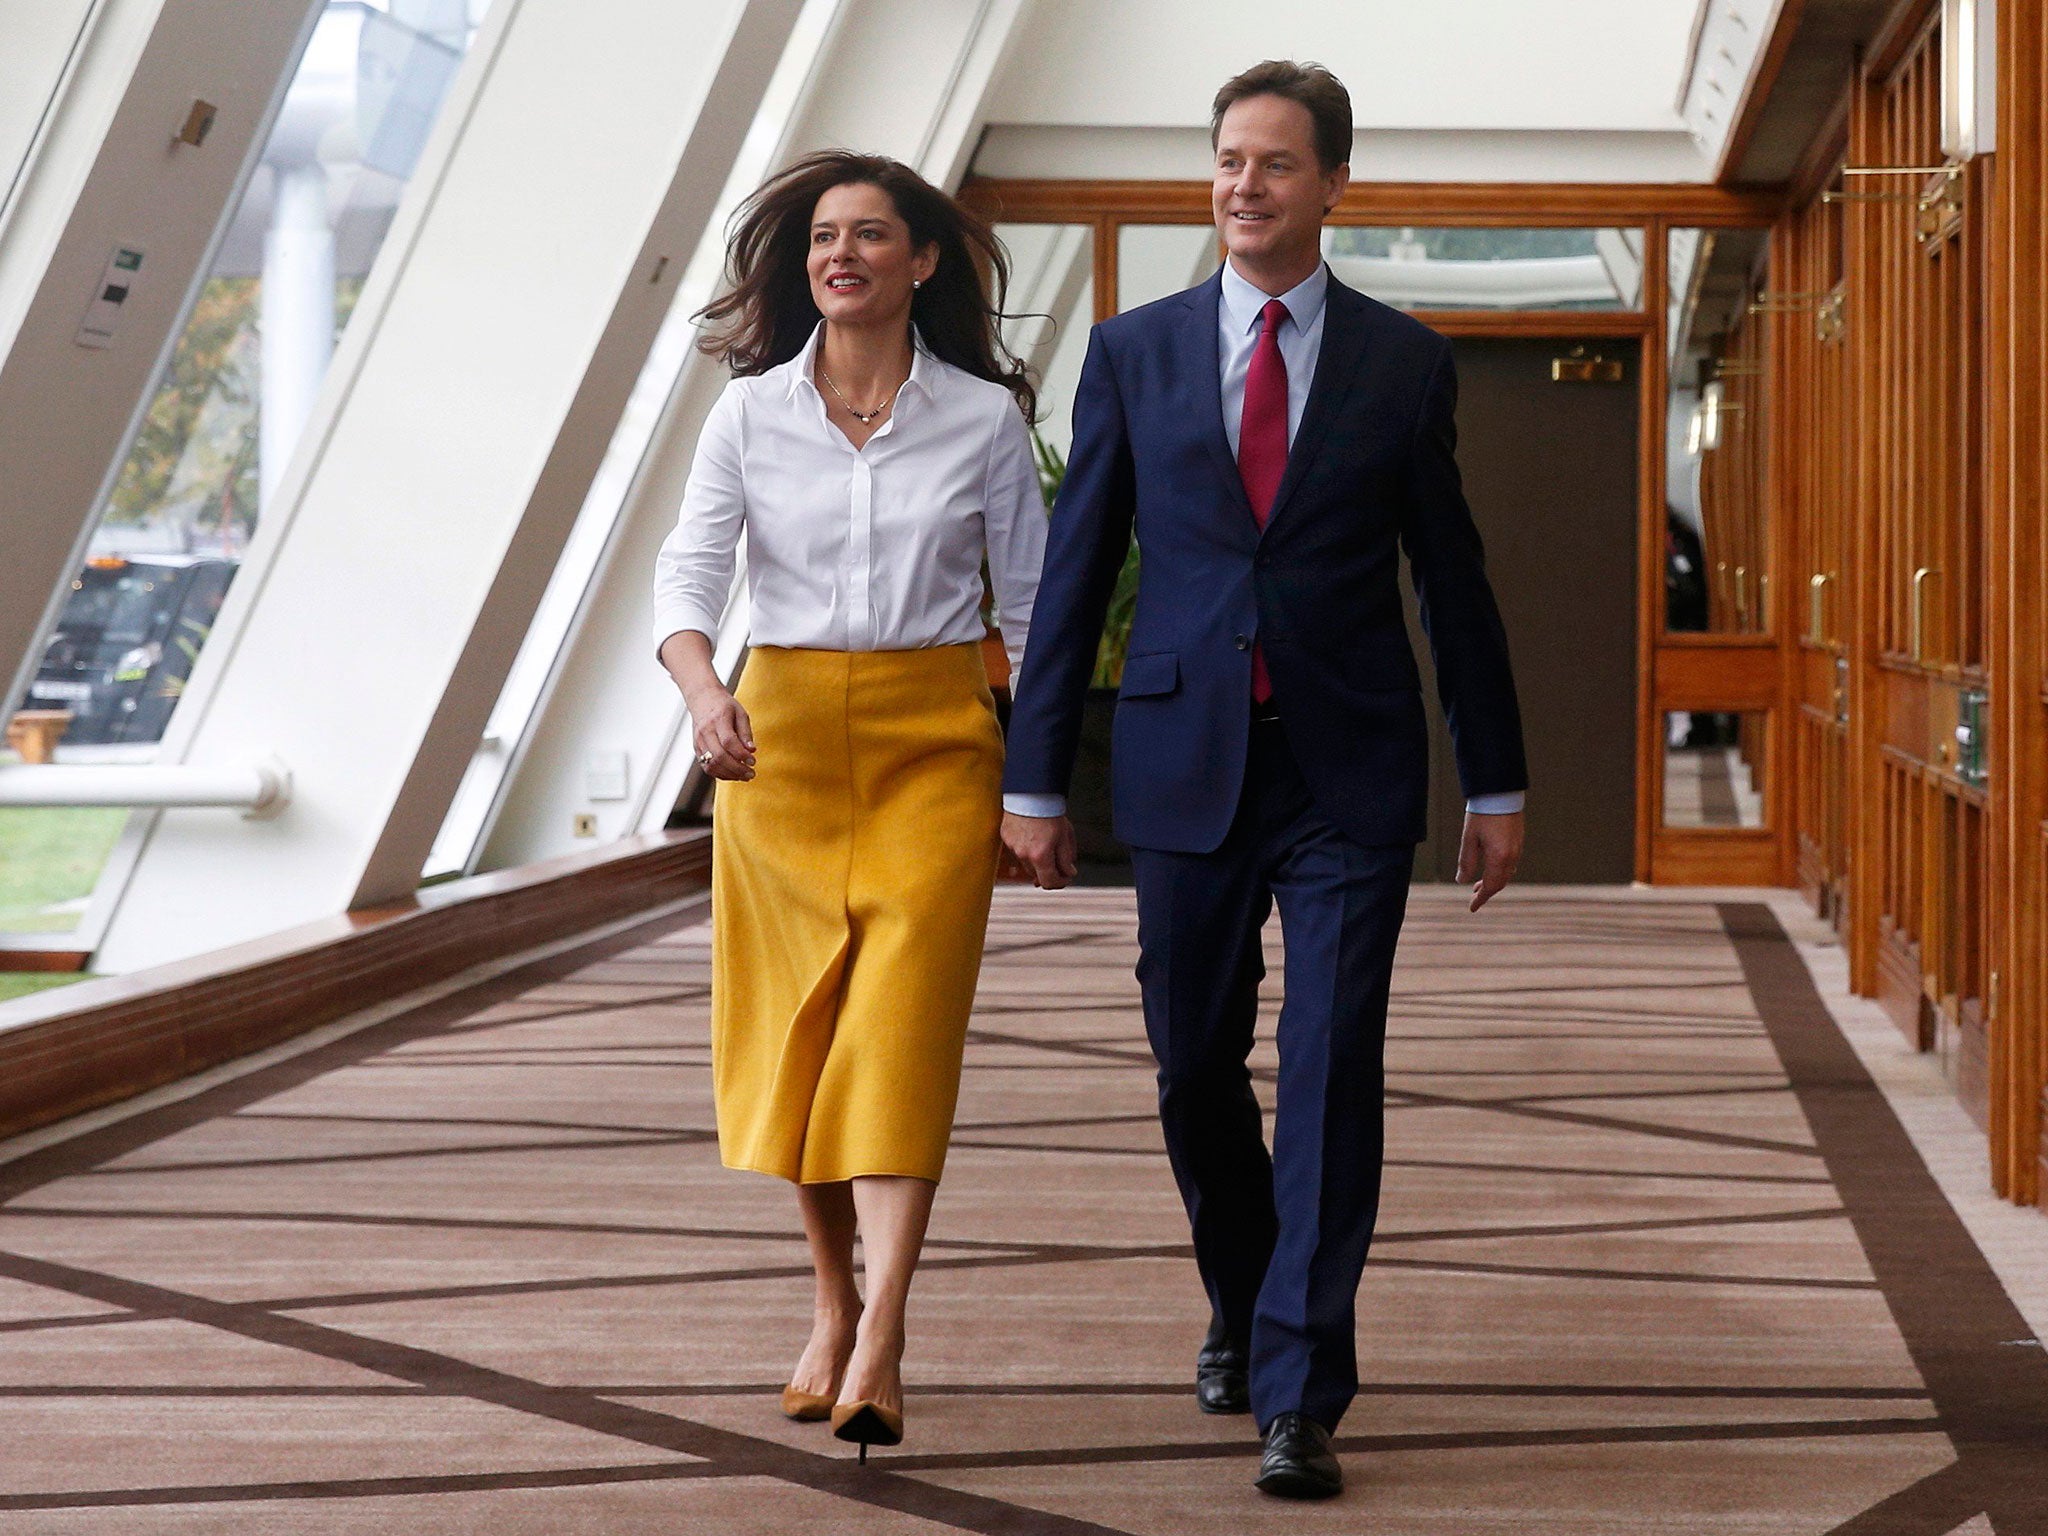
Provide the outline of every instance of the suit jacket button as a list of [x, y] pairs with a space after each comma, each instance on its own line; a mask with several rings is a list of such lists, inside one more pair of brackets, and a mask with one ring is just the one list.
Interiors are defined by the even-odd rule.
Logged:
[[1251, 649], [1252, 641], [1247, 635], [1239, 634], [1234, 637], [1234, 646], [1241, 651], [1245, 651]]

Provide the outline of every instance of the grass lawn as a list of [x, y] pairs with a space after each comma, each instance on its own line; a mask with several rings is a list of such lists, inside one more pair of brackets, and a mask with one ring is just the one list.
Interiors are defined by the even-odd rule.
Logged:
[[64, 933], [76, 927], [79, 911], [64, 905], [88, 897], [129, 813], [123, 808], [81, 807], [0, 807], [0, 931]]
[[88, 979], [88, 973], [0, 972], [0, 1002], [32, 993]]

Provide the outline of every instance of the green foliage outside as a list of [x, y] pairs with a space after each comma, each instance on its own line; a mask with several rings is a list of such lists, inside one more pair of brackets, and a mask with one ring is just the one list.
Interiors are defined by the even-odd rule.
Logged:
[[22, 933], [63, 933], [75, 928], [80, 913], [74, 904], [89, 896], [129, 813], [124, 809], [96, 807], [11, 807], [0, 809], [0, 930]]
[[205, 283], [108, 501], [106, 520], [120, 525], [147, 521], [167, 501], [194, 501], [190, 515], [195, 527], [224, 532], [234, 525], [244, 536], [253, 528], [258, 510], [256, 385], [260, 283], [254, 278], [212, 278]]
[[[1139, 573], [1139, 550], [1134, 537], [1111, 594], [1091, 687], [1111, 690], [1120, 686], [1134, 619]], [[1043, 497], [1050, 512], [1064, 478], [1067, 464], [1060, 452], [1035, 432], [1033, 436]]]
[[84, 980], [90, 979], [86, 973], [18, 972], [0, 972], [0, 1002]]

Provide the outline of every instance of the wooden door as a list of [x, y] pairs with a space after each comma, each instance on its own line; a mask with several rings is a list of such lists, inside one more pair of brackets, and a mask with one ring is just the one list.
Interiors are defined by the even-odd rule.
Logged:
[[1779, 327], [1776, 385], [1783, 430], [1774, 442], [1773, 478], [1786, 519], [1800, 605], [1792, 744], [1798, 884], [1819, 911], [1845, 933], [1850, 858], [1847, 819], [1850, 792], [1848, 746], [1849, 669], [1847, 581], [1855, 571], [1847, 541], [1855, 432], [1845, 324], [1844, 206], [1814, 197], [1781, 225], [1774, 240], [1774, 266], [1801, 300]]
[[[1528, 844], [1518, 879], [1536, 883], [1626, 883], [1634, 877], [1635, 796], [1637, 475], [1641, 343], [1635, 339], [1463, 338], [1454, 341], [1459, 378], [1459, 463], [1487, 553], [1488, 571], [1506, 625], [1517, 680], [1532, 782]], [[1418, 879], [1453, 879], [1464, 807], [1442, 718], [1432, 707], [1432, 814], [1429, 837], [1418, 853]], [[1552, 378], [1552, 361], [1576, 346], [1621, 364], [1619, 378], [1596, 382], [1559, 382]]]

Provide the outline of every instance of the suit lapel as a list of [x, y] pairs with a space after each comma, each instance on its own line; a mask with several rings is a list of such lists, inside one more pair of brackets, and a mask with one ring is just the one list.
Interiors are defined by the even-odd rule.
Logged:
[[1228, 491], [1247, 519], [1257, 526], [1236, 460], [1229, 447], [1222, 413], [1219, 309], [1221, 289], [1221, 269], [1191, 293], [1179, 339], [1184, 377], [1194, 380], [1200, 418], [1199, 427]]
[[1362, 297], [1332, 276], [1327, 279], [1323, 335], [1310, 392], [1290, 449], [1287, 464], [1268, 519], [1269, 529], [1280, 517], [1328, 431], [1365, 351], [1368, 312]]

